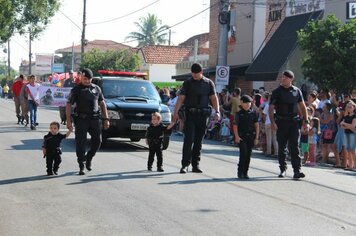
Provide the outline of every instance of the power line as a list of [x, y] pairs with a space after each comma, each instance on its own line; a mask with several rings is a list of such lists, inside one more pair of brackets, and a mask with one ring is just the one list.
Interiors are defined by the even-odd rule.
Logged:
[[73, 23], [71, 24], [74, 24], [81, 32], [82, 30], [80, 26], [79, 26], [69, 17], [60, 10], [58, 10], [60, 13], [70, 21]]
[[89, 23], [86, 25], [90, 25], [101, 24], [106, 23], [118, 20], [124, 18], [140, 11], [151, 6], [152, 5], [153, 5], [160, 1], [161, 0], [156, 0], [156, 1], [149, 4], [141, 8], [129, 13], [119, 17], [113, 19], [97, 22]]

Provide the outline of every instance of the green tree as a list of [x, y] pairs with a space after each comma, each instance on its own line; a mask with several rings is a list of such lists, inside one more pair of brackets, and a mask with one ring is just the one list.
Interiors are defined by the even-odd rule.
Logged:
[[129, 50], [113, 51], [114, 50], [102, 51], [97, 49], [93, 49], [88, 52], [84, 53], [81, 63], [81, 68], [89, 68], [93, 71], [94, 75], [98, 75], [98, 70], [106, 70], [127, 71], [135, 71], [139, 68], [140, 60], [137, 54]]
[[158, 19], [156, 15], [152, 14], [148, 14], [147, 17], [143, 17], [139, 18], [139, 22], [134, 23], [138, 29], [138, 31], [129, 33], [130, 34], [126, 37], [126, 41], [128, 39], [138, 40], [138, 47], [150, 45], [164, 44], [168, 42], [167, 38], [168, 34], [166, 31], [169, 27], [168, 25], [160, 25], [162, 24], [161, 20]]
[[298, 32], [298, 42], [300, 47], [305, 53], [302, 64], [303, 73], [308, 79], [320, 88], [325, 88], [334, 89], [339, 92], [351, 91], [354, 86], [355, 88], [356, 74], [356, 20], [351, 20], [344, 24], [334, 15], [329, 15], [326, 19], [319, 21], [313, 21], [309, 23], [305, 29]]
[[40, 33], [44, 30], [58, 9], [60, 4], [58, 0], [0, 0], [0, 43], [9, 40], [17, 31], [20, 35], [31, 31], [31, 40], [38, 37]]

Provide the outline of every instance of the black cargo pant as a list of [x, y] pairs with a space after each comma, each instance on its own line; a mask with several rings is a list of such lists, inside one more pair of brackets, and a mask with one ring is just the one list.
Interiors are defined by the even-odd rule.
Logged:
[[239, 143], [239, 147], [240, 157], [238, 167], [238, 174], [240, 174], [247, 175], [249, 167], [251, 157], [252, 149], [254, 145], [254, 136], [242, 136], [241, 139], [242, 139]]
[[279, 165], [281, 171], [286, 170], [287, 165], [286, 161], [287, 153], [287, 144], [291, 158], [291, 161], [294, 173], [299, 173], [301, 166], [301, 161], [299, 148], [300, 126], [298, 122], [293, 120], [277, 120], [277, 124], [278, 128], [277, 130], [278, 152]]
[[50, 155], [46, 155], [46, 161], [47, 173], [53, 173], [53, 171], [57, 172], [59, 168], [59, 166], [62, 160], [60, 155], [58, 154], [54, 154]]
[[[100, 147], [101, 141], [101, 120], [98, 118], [80, 118], [76, 117], [75, 120], [75, 129], [76, 151], [77, 159], [80, 169], [83, 170], [85, 162], [90, 163], [97, 151]], [[90, 150], [86, 153], [87, 132], [91, 135]]]
[[151, 168], [154, 161], [154, 157], [156, 154], [157, 158], [157, 167], [162, 167], [163, 162], [162, 145], [162, 140], [154, 140], [156, 141], [151, 141], [151, 143], [149, 145], [149, 153], [147, 166]]
[[186, 167], [192, 164], [193, 168], [198, 167], [200, 160], [202, 144], [203, 138], [205, 134], [207, 126], [208, 116], [201, 113], [194, 113], [186, 112], [186, 119], [184, 125], [184, 135], [183, 154], [181, 163], [182, 167]]

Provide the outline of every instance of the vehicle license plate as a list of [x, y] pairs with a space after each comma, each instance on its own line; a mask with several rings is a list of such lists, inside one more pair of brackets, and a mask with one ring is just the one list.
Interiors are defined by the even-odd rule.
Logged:
[[131, 130], [147, 130], [147, 129], [149, 126], [149, 124], [137, 124], [133, 123], [132, 125], [131, 123]]

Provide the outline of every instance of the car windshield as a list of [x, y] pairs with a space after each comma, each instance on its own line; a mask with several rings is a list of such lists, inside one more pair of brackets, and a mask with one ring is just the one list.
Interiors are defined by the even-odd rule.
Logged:
[[159, 101], [160, 99], [159, 95], [153, 84], [146, 81], [139, 80], [135, 79], [129, 79], [125, 80], [117, 79], [118, 80], [112, 79], [104, 79], [102, 84], [102, 88], [103, 92], [105, 98], [118, 98], [137, 97], [151, 100], [155, 100]]

